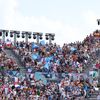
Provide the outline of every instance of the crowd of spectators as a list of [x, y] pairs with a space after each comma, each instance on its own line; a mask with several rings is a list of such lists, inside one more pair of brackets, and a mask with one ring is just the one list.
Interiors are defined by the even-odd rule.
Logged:
[[[16, 55], [20, 55], [21, 59], [21, 60], [26, 68], [30, 67], [30, 66], [35, 70], [43, 71], [48, 72], [67, 72], [73, 72], [71, 71], [77, 72], [79, 73], [84, 72], [85, 69], [93, 67], [97, 66], [95, 67], [99, 68], [100, 66], [100, 61], [99, 56], [100, 58], [100, 41], [99, 39], [95, 39], [92, 35], [86, 37], [83, 42], [79, 42], [68, 44], [64, 44], [62, 48], [59, 45], [55, 44], [47, 45], [49, 44], [43, 45], [40, 44], [37, 46], [32, 47], [32, 43], [28, 43], [20, 42], [22, 43], [17, 43], [17, 48], [14, 49], [14, 51]], [[33, 58], [32, 56], [33, 54]]]
[[[55, 44], [39, 44], [31, 43], [17, 42], [16, 45], [12, 50], [21, 62], [26, 71], [25, 72], [26, 75], [21, 78], [19, 78], [15, 76], [12, 77], [7, 74], [7, 71], [17, 71], [17, 73], [21, 73], [19, 67], [16, 62], [13, 58], [9, 58], [3, 49], [0, 50], [0, 67], [1, 71], [0, 73], [2, 77], [2, 84], [0, 90], [0, 99], [3, 100], [7, 100], [5, 99], [12, 100], [68, 100], [66, 99], [73, 100], [83, 100], [87, 97], [91, 96], [96, 90], [98, 90], [97, 86], [98, 82], [97, 78], [91, 79], [88, 78], [88, 74], [89, 70], [98, 69], [100, 68], [100, 39], [96, 39], [93, 35], [90, 35], [85, 38], [83, 42], [79, 42], [67, 44], [64, 44], [61, 48], [59, 45]], [[40, 71], [38, 72], [49, 73], [68, 73], [68, 76], [67, 76], [56, 82], [50, 81], [49, 80], [47, 84], [44, 84], [42, 80], [36, 80], [34, 76], [34, 73]], [[83, 75], [74, 79], [72, 75], [72, 73], [76, 73], [74, 75], [78, 74], [78, 75], [83, 73]], [[84, 75], [87, 75], [86, 79], [85, 77], [84, 79]]]
[[51, 82], [45, 85], [41, 83], [43, 82], [38, 81], [33, 84], [32, 83], [31, 85], [29, 80], [35, 79], [32, 77], [28, 80], [26, 79], [22, 81], [22, 79], [19, 83], [20, 86], [16, 87], [11, 83], [7, 84], [4, 88], [4, 86], [0, 88], [1, 94], [0, 92], [1, 98], [1, 100], [7, 100], [5, 99], [12, 100], [68, 100], [66, 99], [71, 100], [83, 100], [87, 97], [91, 96], [94, 91], [95, 91], [92, 84], [90, 84], [88, 80], [84, 81], [86, 80], [81, 79], [74, 81], [69, 79], [68, 77], [64, 79], [62, 79], [60, 83], [57, 83]]

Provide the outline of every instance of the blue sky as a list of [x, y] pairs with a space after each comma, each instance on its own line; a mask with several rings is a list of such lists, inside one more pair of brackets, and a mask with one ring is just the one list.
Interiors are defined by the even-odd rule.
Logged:
[[55, 33], [55, 41], [53, 42], [57, 42], [57, 43], [62, 45], [64, 43], [78, 41], [79, 39], [79, 41], [83, 40], [86, 36], [94, 31], [94, 30], [99, 29], [100, 26], [98, 26], [96, 20], [100, 18], [100, 0], [0, 0], [0, 13], [1, 11], [0, 18], [0, 28], [3, 29], [14, 29], [24, 31], [43, 32], [44, 34], [47, 32]]

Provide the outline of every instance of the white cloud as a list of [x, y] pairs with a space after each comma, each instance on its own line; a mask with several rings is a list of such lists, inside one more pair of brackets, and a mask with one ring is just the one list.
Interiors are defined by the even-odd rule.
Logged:
[[88, 24], [93, 24], [91, 25], [95, 24], [95, 22], [97, 18], [96, 14], [93, 12], [93, 11], [89, 10], [88, 11], [84, 13], [84, 17]]
[[[56, 38], [55, 42], [57, 42], [57, 43], [62, 45], [63, 43], [67, 42], [71, 42], [71, 41], [73, 42], [79, 40], [79, 41], [83, 39], [86, 36], [83, 34], [81, 34], [81, 29], [82, 31], [81, 27], [74, 27], [66, 24], [60, 21], [58, 21], [52, 20], [44, 16], [34, 17], [36, 16], [26, 16], [22, 15], [20, 11], [18, 11], [18, 1], [16, 0], [0, 0], [0, 3], [3, 3], [1, 4], [0, 5], [2, 5], [0, 8], [0, 12], [5, 12], [2, 14], [3, 22], [3, 26], [0, 26], [2, 28], [10, 29], [14, 29], [26, 31], [32, 31], [45, 32], [43, 33], [47, 32], [56, 33], [55, 40]], [[85, 17], [87, 22], [92, 23], [90, 22], [94, 22], [92, 20], [96, 19], [95, 18], [94, 14], [93, 14], [89, 12], [90, 13], [87, 13]], [[5, 9], [1, 10], [2, 7]]]
[[94, 29], [99, 28], [97, 24], [97, 19], [99, 18], [100, 14], [96, 13], [95, 11], [87, 10], [87, 11], [83, 13], [84, 21], [85, 19], [86, 24], [89, 24], [87, 25], [92, 27], [90, 28], [96, 28]]

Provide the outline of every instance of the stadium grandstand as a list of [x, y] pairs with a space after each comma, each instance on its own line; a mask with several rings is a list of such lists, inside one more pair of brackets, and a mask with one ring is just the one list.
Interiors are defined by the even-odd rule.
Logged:
[[[54, 43], [54, 45], [52, 42], [55, 38], [56, 37], [54, 33], [46, 33], [44, 38], [50, 42], [46, 43], [45, 44], [45, 40], [42, 40], [43, 36], [43, 34], [39, 32], [31, 32], [8, 30], [0, 30], [0, 34], [1, 38], [0, 43], [0, 100], [96, 100], [97, 95], [99, 95], [100, 91], [100, 71], [99, 73], [100, 67], [100, 31], [98, 30], [94, 31], [81, 42], [69, 43], [70, 44], [65, 43], [61, 48], [59, 44]], [[31, 38], [36, 40], [36, 42], [28, 42]], [[20, 37], [24, 39], [24, 41], [18, 41]], [[10, 40], [13, 39], [13, 42]]]

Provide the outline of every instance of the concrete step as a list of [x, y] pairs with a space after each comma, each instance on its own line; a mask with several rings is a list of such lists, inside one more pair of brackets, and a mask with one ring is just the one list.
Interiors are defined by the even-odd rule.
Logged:
[[100, 91], [96, 91], [92, 94], [91, 95], [91, 96], [85, 100], [97, 100], [97, 97], [100, 92]]
[[95, 99], [95, 97], [93, 98], [89, 98], [86, 100], [97, 100], [97, 96]]
[[16, 56], [13, 51], [9, 49], [5, 49], [5, 51], [8, 57], [12, 57], [16, 62], [17, 64], [20, 69], [21, 73], [25, 73], [26, 71], [26, 70], [22, 64]]

